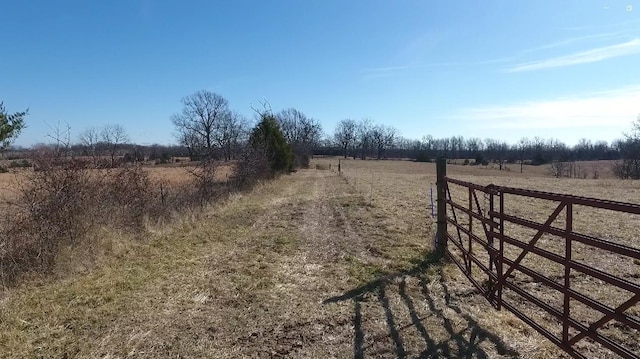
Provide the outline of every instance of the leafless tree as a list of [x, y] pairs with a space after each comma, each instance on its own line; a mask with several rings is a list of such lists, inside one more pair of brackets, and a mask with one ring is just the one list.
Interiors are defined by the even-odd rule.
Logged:
[[620, 151], [621, 160], [614, 163], [613, 170], [615, 176], [622, 179], [628, 178], [633, 179], [640, 179], [640, 115], [633, 124], [632, 131], [630, 134], [625, 134], [626, 139], [618, 141], [617, 146], [619, 153]]
[[349, 150], [353, 150], [355, 146], [356, 136], [356, 121], [349, 119], [343, 119], [337, 124], [334, 134], [334, 139], [335, 143], [339, 145], [342, 150], [344, 158], [347, 158]]
[[576, 162], [576, 166], [577, 176], [582, 179], [586, 179], [588, 176], [588, 172], [585, 164], [580, 162]]
[[308, 166], [310, 156], [312, 156], [314, 147], [319, 143], [322, 132], [321, 124], [316, 120], [308, 117], [300, 111], [294, 108], [290, 108], [280, 112], [275, 116], [281, 131], [288, 144], [291, 146], [294, 159], [294, 166], [300, 166], [304, 167]]
[[46, 137], [53, 141], [53, 150], [57, 157], [63, 158], [67, 157], [70, 153], [71, 143], [71, 127], [67, 122], [63, 128], [59, 121], [55, 127], [50, 126], [51, 132], [47, 133]]
[[85, 147], [88, 155], [92, 157], [94, 165], [97, 163], [98, 149], [98, 145], [100, 141], [100, 132], [98, 128], [92, 127], [93, 128], [88, 128], [81, 132], [79, 136], [79, 141], [81, 145]]
[[568, 166], [567, 162], [559, 161], [553, 161], [550, 167], [551, 173], [554, 177], [559, 178], [564, 174], [568, 167]]
[[521, 138], [517, 146], [519, 155], [520, 169], [520, 173], [523, 173], [523, 166], [527, 150], [530, 146], [530, 142], [529, 142], [528, 138], [524, 137], [526, 138]]
[[192, 160], [198, 159], [199, 154], [199, 150], [202, 146], [199, 141], [199, 137], [193, 132], [183, 129], [179, 129], [176, 136], [180, 144], [186, 147], [190, 158]]
[[214, 161], [217, 149], [221, 143], [231, 142], [230, 138], [225, 138], [219, 134], [225, 131], [226, 127], [234, 118], [229, 108], [228, 101], [223, 97], [210, 91], [202, 90], [182, 99], [183, 109], [170, 118], [177, 130], [177, 139], [188, 148], [192, 158], [200, 161], [198, 166], [191, 170], [203, 204], [215, 194], [215, 166]]
[[466, 144], [468, 151], [468, 157], [476, 159], [483, 147], [483, 141], [479, 138], [470, 138], [466, 140]]
[[202, 160], [210, 161], [215, 157], [216, 139], [223, 122], [231, 116], [227, 100], [219, 95], [205, 90], [201, 90], [193, 94], [182, 99], [183, 108], [180, 112], [173, 115], [171, 119], [178, 132], [178, 140], [187, 147]]
[[109, 153], [112, 167], [115, 167], [116, 162], [115, 157], [121, 145], [129, 141], [129, 138], [123, 126], [118, 124], [110, 124], [103, 127], [100, 133], [101, 140], [108, 148]]
[[216, 143], [221, 149], [225, 161], [229, 161], [239, 152], [242, 141], [246, 139], [249, 129], [248, 120], [240, 114], [234, 112], [230, 112], [222, 118], [217, 127], [216, 134]]
[[424, 149], [425, 150], [429, 153], [432, 153], [435, 149], [435, 140], [433, 136], [431, 135], [430, 135], [423, 136], [422, 141], [422, 142]]
[[485, 141], [488, 154], [492, 160], [496, 161], [499, 165], [499, 169], [502, 170], [505, 162], [506, 162], [506, 157], [508, 150], [508, 143], [490, 139], [486, 139]]
[[600, 176], [601, 167], [600, 162], [596, 161], [595, 161], [591, 163], [592, 174], [592, 178], [594, 179], [598, 179]]
[[[356, 146], [359, 150], [361, 159], [366, 159], [367, 154], [372, 148], [373, 144], [372, 131], [373, 125], [370, 119], [363, 119], [358, 122], [356, 129]], [[354, 151], [354, 158], [356, 158], [356, 154]]]
[[372, 140], [376, 150], [377, 158], [381, 159], [383, 155], [385, 150], [393, 146], [398, 132], [395, 128], [381, 125], [377, 125], [372, 128], [371, 134]]

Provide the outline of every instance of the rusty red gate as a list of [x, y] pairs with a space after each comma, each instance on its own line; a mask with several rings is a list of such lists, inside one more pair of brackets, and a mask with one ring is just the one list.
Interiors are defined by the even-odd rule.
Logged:
[[[575, 358], [587, 358], [583, 348], [594, 343], [624, 358], [640, 358], [640, 320], [639, 316], [640, 286], [640, 247], [579, 233], [574, 230], [574, 214], [577, 207], [608, 210], [626, 215], [640, 215], [640, 205], [620, 202], [492, 185], [484, 186], [447, 177], [443, 180], [446, 206], [446, 254], [496, 309], [505, 308]], [[504, 200], [541, 201], [553, 208], [545, 221], [537, 221], [510, 214]], [[585, 262], [580, 258], [571, 258], [574, 254], [573, 246], [582, 250], [601, 255], [616, 263], [626, 263], [636, 272], [624, 276]], [[614, 304], [606, 298], [593, 298], [587, 284], [600, 285], [617, 294]], [[565, 242], [559, 247], [546, 248], [540, 244], [544, 235], [560, 239], [553, 243]], [[511, 234], [516, 226], [533, 234], [524, 239]], [[545, 272], [547, 267], [558, 271], [556, 277]], [[549, 261], [550, 265], [537, 267], [536, 262]], [[550, 299], [540, 299], [538, 293], [545, 293]], [[452, 198], [451, 188], [456, 190], [457, 197]], [[564, 225], [553, 225], [559, 221]]]

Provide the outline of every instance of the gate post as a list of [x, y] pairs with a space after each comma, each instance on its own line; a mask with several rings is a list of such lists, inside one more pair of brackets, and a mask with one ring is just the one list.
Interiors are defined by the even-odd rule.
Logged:
[[445, 256], [447, 243], [447, 227], [446, 204], [446, 189], [447, 187], [445, 179], [446, 175], [446, 158], [439, 158], [436, 163], [437, 179], [436, 186], [437, 184], [437, 243], [436, 253], [438, 258], [442, 258]]

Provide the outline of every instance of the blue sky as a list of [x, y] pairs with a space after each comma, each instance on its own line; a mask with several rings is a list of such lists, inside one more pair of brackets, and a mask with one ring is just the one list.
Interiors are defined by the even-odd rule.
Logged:
[[0, 98], [10, 112], [29, 108], [28, 127], [16, 143], [23, 146], [47, 141], [46, 135], [58, 123], [69, 124], [74, 137], [85, 128], [112, 123], [123, 124], [133, 141], [150, 144], [175, 142], [169, 116], [180, 110], [180, 98], [204, 88], [227, 97], [232, 108], [250, 118], [259, 101], [267, 100], [275, 111], [292, 106], [319, 120], [330, 134], [338, 120], [366, 118], [398, 128], [405, 137], [420, 138], [425, 135], [497, 138], [513, 142], [524, 136], [554, 137], [573, 145], [581, 137], [611, 141], [622, 136], [640, 114], [640, 0], [432, 1], [296, 0], [276, 1], [173, 1], [131, 0], [91, 1], [0, 0], [0, 44]]

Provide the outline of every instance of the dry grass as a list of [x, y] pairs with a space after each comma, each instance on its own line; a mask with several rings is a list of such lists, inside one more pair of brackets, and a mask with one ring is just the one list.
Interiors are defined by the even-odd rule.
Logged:
[[[251, 193], [236, 196], [198, 215], [186, 215], [170, 225], [150, 227], [146, 240], [133, 242], [122, 236], [104, 239], [104, 249], [113, 253], [95, 268], [64, 279], [41, 279], [7, 291], [0, 303], [0, 357], [91, 357], [116, 358], [195, 357], [294, 357], [298, 358], [397, 357], [558, 358], [562, 352], [506, 311], [495, 312], [451, 264], [443, 266], [429, 257], [435, 228], [429, 209], [429, 188], [435, 180], [435, 165], [393, 161], [343, 161], [344, 177], [335, 173], [337, 160], [324, 159], [313, 162], [311, 168], [256, 187]], [[450, 174], [477, 182], [563, 186], [567, 180], [552, 180], [464, 166], [450, 166]], [[580, 181], [582, 188], [588, 188], [589, 180]], [[611, 183], [610, 190], [617, 190], [620, 183]], [[181, 175], [173, 171], [176, 182]], [[566, 184], [568, 191], [577, 185]]]
[[9, 203], [16, 199], [18, 193], [19, 187], [19, 182], [22, 177], [19, 172], [14, 173], [10, 172], [5, 173], [0, 173], [0, 209], [4, 209]]
[[[402, 223], [408, 219], [412, 224], [420, 217], [414, 208], [420, 208], [423, 217], [430, 212], [429, 188], [435, 181], [435, 164], [427, 164], [393, 161], [343, 161], [342, 165], [346, 179], [377, 206], [387, 207], [390, 212], [396, 211], [395, 223]], [[550, 172], [525, 170], [523, 175], [516, 172], [494, 171], [477, 167], [449, 165], [448, 170], [450, 177], [485, 185], [491, 184], [564, 193], [636, 203], [640, 203], [640, 181], [626, 181], [611, 179], [557, 179], [551, 177]], [[573, 231], [638, 248], [640, 244], [637, 234], [640, 223], [638, 216], [628, 215], [576, 205], [573, 212]], [[572, 250], [574, 260], [613, 274], [640, 285], [640, 263], [634, 260], [574, 242]], [[614, 308], [633, 296], [633, 294], [574, 271], [571, 278], [572, 288]], [[558, 205], [551, 202], [524, 198], [516, 196], [505, 196], [505, 206], [507, 213], [543, 223]], [[512, 281], [558, 309], [562, 310], [562, 297], [528, 276], [516, 271]], [[612, 320], [601, 331], [616, 341], [624, 343], [633, 351], [639, 350], [640, 333]], [[536, 270], [561, 283], [564, 279], [564, 267], [534, 254], [528, 254], [521, 264]], [[515, 293], [505, 291], [505, 298], [510, 300], [554, 333], [561, 334], [561, 327], [545, 313], [523, 304]], [[603, 316], [572, 299], [571, 304], [572, 315], [588, 325]], [[565, 256], [564, 239], [545, 234], [538, 242], [537, 247]], [[505, 234], [526, 242], [535, 235], [535, 231], [513, 225], [505, 225]], [[455, 201], [467, 206], [469, 193], [465, 189], [451, 185], [451, 194]], [[549, 352], [549, 358], [559, 355], [557, 350], [541, 336], [535, 335], [537, 351], [541, 348]], [[578, 347], [599, 357], [612, 357], [612, 353], [597, 348], [583, 340]], [[487, 304], [483, 304], [490, 314], [484, 322], [497, 320], [519, 321], [501, 311], [497, 317]], [[522, 251], [514, 246], [505, 245], [505, 255], [513, 261]], [[447, 269], [457, 282], [468, 282], [453, 265]], [[489, 198], [479, 194], [480, 204], [484, 212], [488, 210]], [[557, 227], [564, 228], [564, 211], [552, 224]], [[476, 255], [485, 263], [489, 262], [488, 255], [476, 248]], [[479, 221], [474, 221], [474, 233], [484, 238]], [[480, 283], [487, 279], [476, 266], [475, 277]], [[640, 306], [636, 305], [626, 313], [639, 317]], [[467, 216], [458, 213], [458, 222], [467, 225]], [[466, 310], [482, 313], [481, 307], [470, 306]], [[506, 333], [514, 329], [510, 326], [498, 325]], [[532, 338], [520, 337], [530, 347]], [[407, 211], [403, 206], [406, 202], [412, 209]], [[467, 243], [467, 236], [462, 233], [463, 243]], [[449, 228], [450, 233], [456, 234], [454, 228]]]
[[[166, 166], [164, 165], [144, 167], [148, 172], [152, 181], [163, 181], [169, 184], [179, 186], [193, 179], [190, 171], [194, 168], [189, 166], [185, 166], [180, 163], [181, 165], [176, 165]], [[230, 163], [221, 163], [216, 166], [215, 175], [215, 179], [218, 181], [227, 181], [233, 173], [233, 165]]]

